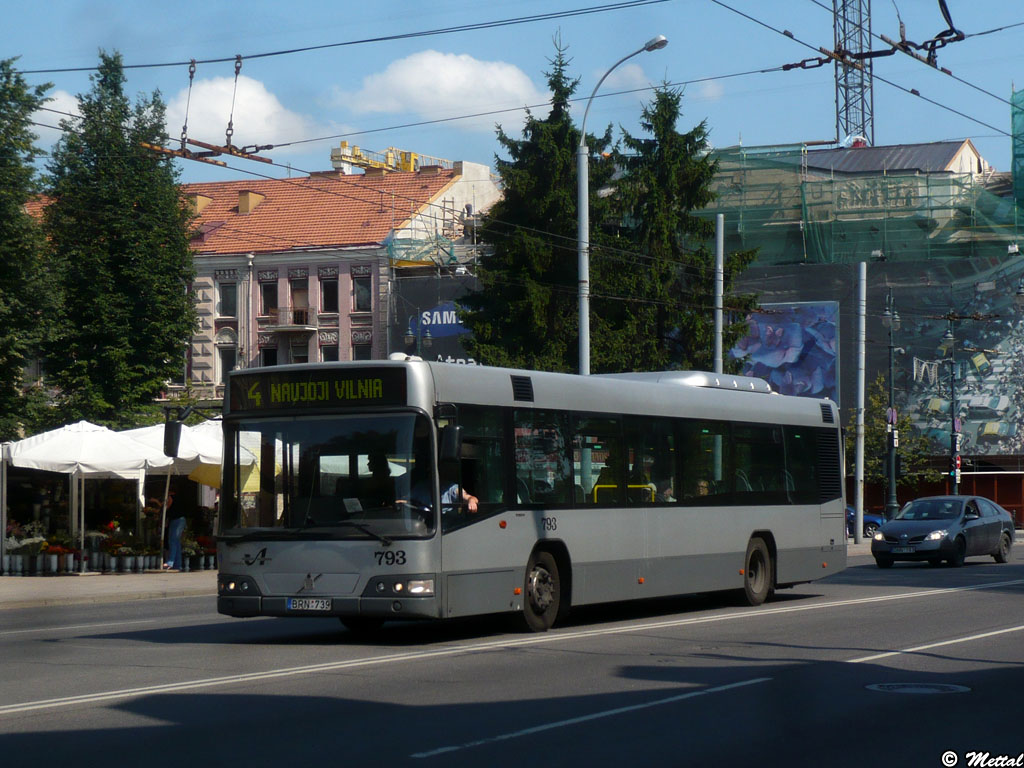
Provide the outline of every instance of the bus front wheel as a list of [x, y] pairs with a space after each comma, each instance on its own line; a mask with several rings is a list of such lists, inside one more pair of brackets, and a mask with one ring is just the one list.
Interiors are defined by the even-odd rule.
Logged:
[[772, 566], [770, 553], [763, 539], [759, 538], [752, 538], [748, 544], [744, 564], [744, 595], [748, 604], [752, 606], [760, 605], [769, 598], [773, 590]]
[[524, 586], [525, 597], [523, 609], [524, 619], [528, 629], [535, 632], [547, 631], [553, 624], [559, 612], [561, 597], [561, 586], [557, 563], [552, 555], [545, 551], [535, 551], [531, 556], [527, 565]]

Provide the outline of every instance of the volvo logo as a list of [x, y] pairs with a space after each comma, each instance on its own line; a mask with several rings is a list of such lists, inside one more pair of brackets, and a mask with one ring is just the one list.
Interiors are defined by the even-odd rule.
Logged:
[[247, 566], [258, 565], [262, 566], [273, 558], [267, 557], [267, 550], [265, 546], [259, 552], [254, 555], [243, 555], [243, 561]]

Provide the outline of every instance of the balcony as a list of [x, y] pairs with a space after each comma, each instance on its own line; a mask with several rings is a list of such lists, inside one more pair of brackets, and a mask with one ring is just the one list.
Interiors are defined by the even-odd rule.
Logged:
[[267, 316], [257, 318], [260, 331], [273, 332], [312, 333], [318, 329], [318, 319], [316, 311], [311, 308], [280, 308], [268, 310]]

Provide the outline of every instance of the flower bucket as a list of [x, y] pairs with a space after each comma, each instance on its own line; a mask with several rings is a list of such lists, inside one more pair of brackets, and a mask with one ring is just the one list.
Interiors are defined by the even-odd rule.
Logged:
[[10, 567], [9, 573], [13, 576], [23, 576], [24, 560], [24, 555], [18, 554], [11, 554]]
[[58, 563], [59, 556], [56, 554], [49, 554], [44, 556], [46, 561], [46, 571], [51, 574], [57, 574], [59, 566]]
[[63, 571], [69, 573], [75, 572], [75, 553], [68, 553], [63, 556], [64, 564]]
[[41, 575], [45, 572], [46, 558], [43, 554], [38, 554], [33, 556], [33, 571], [34, 575]]
[[90, 551], [88, 554], [88, 558], [89, 570], [94, 571], [99, 571], [102, 569], [101, 562], [101, 553], [97, 551]]
[[0, 575], [10, 575], [10, 554], [4, 554], [2, 560], [0, 563]]

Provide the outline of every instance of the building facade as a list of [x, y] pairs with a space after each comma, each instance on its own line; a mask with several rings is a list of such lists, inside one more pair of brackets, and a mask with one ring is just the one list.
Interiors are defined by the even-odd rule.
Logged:
[[497, 184], [486, 166], [456, 161], [449, 166], [420, 166], [409, 172], [369, 167], [364, 175], [333, 172], [292, 179], [184, 184], [183, 193], [193, 206], [197, 216], [194, 239], [196, 278], [193, 286], [200, 326], [192, 341], [185, 367], [185, 381], [178, 384], [200, 398], [221, 398], [228, 370], [291, 363], [382, 358], [397, 346], [390, 340], [392, 316], [408, 311], [395, 305], [392, 289], [394, 274], [427, 267], [450, 268], [472, 256], [473, 222], [501, 195]]

